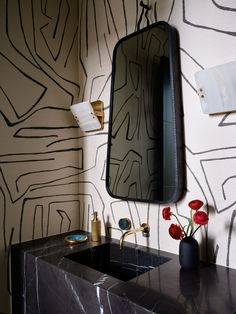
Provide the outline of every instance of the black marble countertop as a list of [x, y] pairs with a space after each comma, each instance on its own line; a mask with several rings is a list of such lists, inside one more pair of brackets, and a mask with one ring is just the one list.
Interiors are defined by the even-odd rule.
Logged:
[[[164, 257], [168, 261], [133, 279], [126, 281], [122, 281], [69, 259], [65, 256], [109, 242], [117, 243], [119, 241], [103, 237], [99, 243], [89, 241], [71, 246], [65, 243], [63, 234], [50, 237], [14, 245], [11, 249], [12, 289], [13, 314], [22, 313], [41, 313], [45, 314], [64, 313], [86, 313], [90, 314], [143, 313], [184, 313], [208, 313], [231, 314], [236, 313], [236, 270], [202, 262], [198, 269], [193, 271], [184, 271], [180, 269], [177, 255], [125, 242], [125, 246]], [[85, 232], [79, 232], [85, 234], [90, 238], [90, 234]]]

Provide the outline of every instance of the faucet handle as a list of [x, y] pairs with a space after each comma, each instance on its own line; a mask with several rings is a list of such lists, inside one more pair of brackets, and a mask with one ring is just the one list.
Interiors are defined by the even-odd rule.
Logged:
[[121, 218], [118, 223], [119, 224], [119, 228], [123, 230], [130, 230], [131, 228], [131, 220], [128, 218]]

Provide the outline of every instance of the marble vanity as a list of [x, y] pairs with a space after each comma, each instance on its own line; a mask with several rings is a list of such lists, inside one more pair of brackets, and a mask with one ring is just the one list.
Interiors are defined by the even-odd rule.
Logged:
[[[59, 235], [14, 245], [11, 249], [12, 293], [13, 314], [23, 313], [44, 314], [73, 314], [78, 313], [95, 314], [99, 313], [103, 314], [110, 313], [114, 314], [168, 313], [198, 313], [231, 314], [236, 313], [236, 270], [210, 264], [202, 263], [196, 271], [184, 271], [180, 269], [177, 255], [171, 254], [166, 252], [139, 246], [126, 242], [121, 260], [129, 259], [124, 276], [114, 275], [113, 268], [106, 264], [107, 248], [115, 253], [110, 259], [116, 260], [119, 253], [117, 249], [119, 241], [103, 237], [99, 243], [89, 241], [71, 246], [64, 242], [65, 235]], [[105, 264], [105, 268], [94, 269], [98, 263], [93, 263], [91, 256], [91, 250], [96, 261], [101, 260], [100, 264]], [[106, 268], [111, 270], [110, 274], [105, 273]], [[90, 233], [80, 232], [86, 235], [90, 238]], [[102, 252], [100, 248], [102, 244]], [[133, 271], [133, 275], [129, 276]]]

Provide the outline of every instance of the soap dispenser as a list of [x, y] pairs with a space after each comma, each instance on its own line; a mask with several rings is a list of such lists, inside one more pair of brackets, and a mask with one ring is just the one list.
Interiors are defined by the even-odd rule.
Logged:
[[91, 223], [92, 235], [92, 241], [96, 242], [100, 241], [101, 237], [101, 222], [98, 218], [98, 214], [96, 211], [93, 213], [94, 217]]

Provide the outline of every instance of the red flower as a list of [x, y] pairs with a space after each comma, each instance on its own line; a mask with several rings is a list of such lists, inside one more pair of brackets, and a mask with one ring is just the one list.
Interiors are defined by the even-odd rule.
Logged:
[[183, 231], [179, 225], [175, 224], [171, 224], [169, 229], [169, 233], [172, 238], [178, 240], [182, 239], [184, 236], [184, 235]]
[[[183, 239], [184, 237], [193, 236], [196, 232], [202, 225], [206, 225], [208, 223], [209, 219], [208, 215], [202, 210], [198, 210], [203, 206], [203, 202], [200, 200], [196, 199], [191, 201], [188, 205], [191, 209], [190, 214], [190, 218], [185, 217], [188, 221], [188, 225], [183, 226], [177, 215], [173, 212], [172, 212], [170, 207], [165, 207], [162, 211], [162, 215], [165, 220], [171, 220], [171, 216], [172, 216], [176, 219], [177, 223], [178, 224], [171, 224], [169, 228], [169, 232], [170, 236], [174, 239], [179, 240]], [[195, 210], [194, 216], [191, 210]], [[194, 225], [197, 224], [198, 226]], [[192, 223], [194, 222], [195, 224]]]
[[193, 219], [196, 224], [203, 225], [207, 224], [209, 219], [207, 214], [205, 212], [201, 211], [197, 211], [193, 216]]
[[171, 208], [169, 207], [167, 207], [163, 209], [162, 214], [164, 219], [166, 220], [170, 220], [170, 217], [172, 213], [171, 212]]
[[188, 206], [193, 210], [197, 210], [201, 208], [203, 206], [203, 202], [200, 200], [191, 200], [193, 201], [189, 202]]

